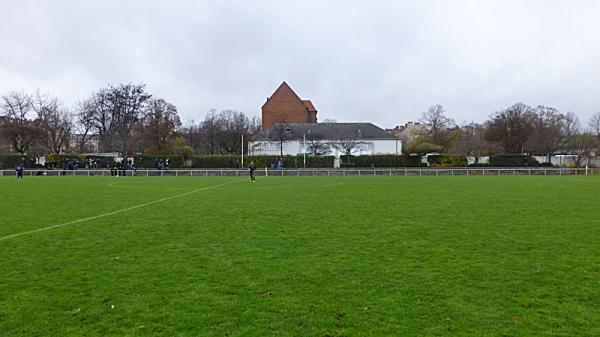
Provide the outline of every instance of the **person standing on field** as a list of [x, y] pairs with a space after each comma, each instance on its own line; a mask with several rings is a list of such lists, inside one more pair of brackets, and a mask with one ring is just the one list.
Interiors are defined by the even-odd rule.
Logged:
[[23, 180], [23, 172], [24, 168], [22, 164], [20, 163], [16, 165], [15, 170], [17, 178], [17, 181], [19, 181]]
[[253, 161], [252, 161], [249, 166], [249, 170], [250, 180], [253, 182], [255, 182], [255, 178], [254, 171], [256, 170], [256, 166]]

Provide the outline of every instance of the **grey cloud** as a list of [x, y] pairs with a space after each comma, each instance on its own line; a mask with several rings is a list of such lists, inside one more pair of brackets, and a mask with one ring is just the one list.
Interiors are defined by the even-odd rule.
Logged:
[[564, 111], [574, 111], [585, 121], [592, 112], [600, 111], [595, 84], [600, 73], [597, 60], [600, 55], [600, 4], [596, 1], [371, 1], [91, 1], [57, 1], [52, 2], [34, 1], [5, 1], [0, 7], [3, 13], [10, 13], [0, 23], [0, 44], [6, 52], [0, 53], [0, 92], [16, 89], [34, 90], [38, 88], [64, 98], [70, 104], [85, 98], [94, 90], [109, 83], [145, 82], [152, 93], [177, 105], [184, 120], [202, 118], [209, 109], [237, 109], [258, 117], [263, 102], [284, 79], [302, 98], [311, 99], [319, 111], [319, 119], [332, 118], [342, 121], [371, 121], [386, 128], [416, 118], [432, 104], [443, 104], [455, 120], [484, 120], [494, 111], [516, 102], [553, 105]]

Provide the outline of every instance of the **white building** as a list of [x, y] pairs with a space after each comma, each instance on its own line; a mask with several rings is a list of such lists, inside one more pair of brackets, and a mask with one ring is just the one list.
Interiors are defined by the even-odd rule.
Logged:
[[349, 151], [353, 155], [400, 155], [402, 151], [402, 143], [400, 139], [371, 123], [282, 123], [262, 131], [255, 139], [248, 143], [249, 155], [268, 155], [279, 156], [283, 151], [283, 155], [313, 154], [332, 155], [336, 158], [335, 163], [339, 167], [339, 157]]

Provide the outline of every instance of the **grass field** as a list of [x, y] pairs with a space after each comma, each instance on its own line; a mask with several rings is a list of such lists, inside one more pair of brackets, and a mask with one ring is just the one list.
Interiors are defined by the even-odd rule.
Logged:
[[143, 177], [28, 177], [18, 184], [12, 177], [0, 177], [0, 336], [600, 336], [600, 177], [522, 177], [259, 177], [255, 185], [242, 178]]

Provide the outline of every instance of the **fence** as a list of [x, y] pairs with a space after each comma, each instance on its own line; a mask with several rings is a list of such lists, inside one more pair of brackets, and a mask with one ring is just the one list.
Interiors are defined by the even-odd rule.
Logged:
[[[284, 169], [283, 171], [262, 169], [257, 169], [254, 173], [258, 176], [480, 176], [533, 175], [559, 175], [600, 175], [600, 168], [393, 168], [391, 169]], [[230, 169], [175, 169], [173, 170], [149, 170], [125, 171], [125, 176], [248, 176], [248, 170]], [[47, 170], [47, 176], [111, 176], [111, 170]], [[43, 175], [43, 170], [24, 170], [25, 176]], [[0, 176], [15, 176], [14, 170], [0, 170]], [[119, 175], [123, 175], [123, 171], [119, 171]]]

